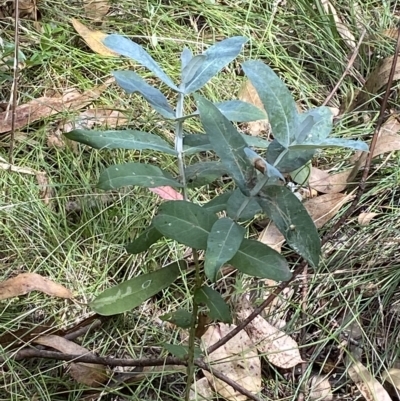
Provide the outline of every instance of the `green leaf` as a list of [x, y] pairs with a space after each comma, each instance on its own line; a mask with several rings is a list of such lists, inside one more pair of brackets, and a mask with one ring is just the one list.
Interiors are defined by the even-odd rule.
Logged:
[[139, 75], [132, 71], [114, 71], [113, 74], [119, 86], [123, 89], [128, 93], [132, 93], [139, 92], [149, 103], [154, 109], [164, 117], [168, 119], [175, 119], [175, 113], [169, 104], [165, 96], [156, 88], [150, 85], [139, 76]]
[[221, 218], [215, 222], [208, 237], [204, 268], [206, 276], [214, 283], [216, 280], [217, 274], [220, 268], [236, 254], [245, 235], [246, 230], [229, 218]]
[[182, 185], [175, 180], [166, 172], [155, 166], [148, 164], [130, 162], [124, 164], [114, 165], [108, 168], [101, 173], [97, 186], [101, 189], [106, 190], [116, 189], [125, 186], [140, 186], [150, 188], [161, 186], [183, 187]]
[[203, 303], [208, 307], [210, 312], [209, 315], [213, 320], [217, 320], [226, 323], [232, 323], [232, 318], [230, 310], [228, 305], [227, 305], [222, 297], [218, 292], [207, 286], [203, 286], [195, 292], [194, 297], [195, 300], [198, 304]]
[[[205, 134], [188, 134], [184, 136], [183, 144], [184, 146], [184, 151], [186, 155], [194, 154], [199, 152], [212, 151], [213, 149], [209, 140], [208, 136]], [[240, 134], [245, 141], [248, 146], [260, 148], [266, 148], [270, 145], [270, 141], [257, 137], [255, 137], [241, 133]]]
[[168, 75], [167, 75], [147, 52], [143, 48], [143, 47], [120, 35], [113, 34], [108, 36], [102, 41], [106, 46], [115, 52], [122, 55], [130, 58], [136, 61], [147, 68], [166, 84], [175, 91], [180, 91]]
[[221, 162], [213, 161], [207, 162], [200, 162], [186, 167], [185, 170], [186, 181], [190, 187], [197, 187], [209, 184], [224, 175], [228, 174], [227, 170], [224, 167]]
[[290, 92], [284, 83], [272, 69], [260, 61], [250, 60], [243, 63], [242, 67], [246, 75], [250, 80], [257, 92], [261, 100], [268, 115], [268, 117], [274, 137], [283, 147], [287, 148], [294, 139], [297, 132], [298, 124], [298, 115], [296, 105]]
[[193, 316], [191, 313], [184, 309], [179, 309], [171, 313], [168, 313], [159, 317], [162, 321], [166, 321], [171, 323], [177, 326], [185, 329], [191, 327]]
[[149, 149], [158, 151], [173, 155], [177, 154], [175, 150], [164, 140], [156, 135], [150, 133], [133, 130], [116, 130], [100, 131], [77, 129], [64, 134], [67, 138], [90, 146], [97, 149], [131, 149], [140, 150]]
[[202, 206], [204, 210], [205, 209], [209, 210], [210, 212], [217, 213], [223, 210], [226, 210], [227, 204], [228, 201], [232, 193], [232, 191], [227, 191], [222, 194], [215, 197], [213, 199]]
[[163, 235], [189, 247], [197, 249], [206, 249], [207, 245], [207, 239], [212, 227], [218, 218], [215, 214], [191, 202], [183, 201], [168, 201], [163, 203], [159, 208], [158, 214], [153, 220], [154, 225]]
[[106, 316], [117, 314], [129, 311], [138, 306], [148, 299], [173, 283], [179, 275], [181, 270], [186, 268], [186, 261], [178, 261], [156, 271], [138, 276], [106, 290], [99, 295], [90, 303], [90, 307], [98, 314]]
[[283, 186], [272, 185], [264, 187], [258, 198], [259, 203], [269, 218], [273, 221], [288, 243], [297, 253], [305, 258], [313, 267], [318, 267], [321, 249], [320, 239], [316, 228], [306, 209], [296, 196], [287, 188]]
[[[303, 150], [294, 150], [290, 147], [289, 149], [285, 149], [279, 142], [274, 139], [270, 144], [267, 150], [266, 161], [277, 168], [281, 173], [289, 173], [303, 166], [312, 159], [315, 153], [315, 149]], [[280, 155], [284, 154], [283, 157]], [[279, 162], [277, 162], [279, 158]]]
[[299, 123], [298, 130], [296, 134], [296, 138], [295, 143], [300, 144], [308, 138], [317, 139], [319, 140], [327, 138], [330, 134], [332, 130], [333, 126], [333, 117], [332, 113], [329, 108], [325, 106], [321, 106], [307, 111], [303, 113], [299, 114]]
[[248, 186], [250, 186], [255, 174], [255, 170], [252, 166], [245, 153], [244, 149], [247, 145], [243, 138], [234, 127], [219, 111], [213, 103], [200, 96], [195, 96], [200, 115], [201, 122], [213, 149], [220, 158], [223, 164], [239, 187], [244, 193], [249, 192]]
[[286, 281], [290, 279], [292, 275], [289, 269], [288, 264], [285, 258], [273, 249], [262, 243], [254, 240], [244, 239], [237, 253], [229, 262], [240, 271], [251, 276], [271, 279], [277, 281]]
[[183, 68], [181, 76], [181, 88], [193, 79], [196, 74], [206, 58], [206, 56], [202, 55], [197, 55], [193, 57], [192, 57], [188, 64]]
[[[257, 214], [262, 212], [262, 209], [255, 198], [246, 196], [238, 189], [236, 189], [229, 198], [227, 205], [227, 215], [234, 220], [243, 221], [251, 219]], [[243, 205], [246, 203], [244, 207]]]
[[151, 224], [143, 233], [132, 242], [127, 244], [125, 247], [126, 251], [130, 254], [137, 254], [148, 250], [151, 245], [155, 243], [161, 238], [162, 238], [162, 234]]
[[365, 142], [353, 140], [348, 140], [340, 138], [327, 138], [320, 141], [314, 141], [308, 140], [300, 144], [290, 145], [289, 150], [305, 150], [314, 149], [335, 148], [349, 148], [355, 150], [368, 152], [369, 148]]
[[191, 80], [184, 81], [181, 87], [183, 93], [188, 94], [198, 90], [202, 87], [225, 66], [238, 56], [244, 44], [249, 40], [244, 37], [238, 36], [229, 38], [215, 44], [207, 49], [202, 55], [201, 63], [196, 67], [196, 72]]
[[285, 181], [284, 177], [277, 168], [270, 164], [254, 151], [253, 150], [249, 148], [245, 148], [245, 152], [249, 159], [252, 165], [259, 171], [270, 178], [277, 179], [281, 179], [279, 180]]
[[[170, 353], [175, 356], [181, 359], [186, 359], [189, 353], [189, 349], [188, 346], [176, 345], [177, 344], [162, 343], [163, 347]], [[194, 351], [194, 355], [195, 359], [199, 358], [202, 356], [202, 352], [200, 348], [199, 347], [195, 347]]]
[[217, 103], [214, 104], [219, 110], [228, 120], [236, 122], [247, 122], [261, 120], [268, 118], [265, 112], [261, 110], [257, 107], [249, 103], [239, 100], [233, 100]]
[[193, 57], [191, 50], [185, 46], [181, 54], [181, 71], [183, 71]]

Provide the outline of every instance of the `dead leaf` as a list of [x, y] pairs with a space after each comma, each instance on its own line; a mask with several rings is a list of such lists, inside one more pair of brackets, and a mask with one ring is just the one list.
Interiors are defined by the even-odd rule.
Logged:
[[[23, 105], [18, 106], [16, 109], [15, 129], [20, 129], [42, 118], [63, 112], [80, 109], [86, 106], [98, 98], [101, 94], [114, 79], [107, 81], [103, 84], [91, 90], [81, 93], [75, 90], [66, 92], [62, 97], [42, 97], [31, 101]], [[12, 114], [9, 110], [4, 112], [0, 113], [0, 133], [3, 133], [11, 131], [11, 126]]]
[[43, 200], [45, 205], [49, 205], [50, 203], [51, 198], [54, 196], [54, 192], [53, 188], [49, 185], [49, 181], [46, 173], [44, 172], [39, 172], [36, 174], [36, 178], [39, 186], [39, 198]]
[[383, 380], [388, 382], [398, 389], [399, 391], [400, 389], [400, 369], [395, 368], [391, 368], [390, 370], [384, 372], [382, 376], [382, 378]]
[[[239, 91], [238, 99], [251, 104], [257, 107], [265, 112], [264, 106], [257, 92], [249, 79], [242, 84], [242, 85]], [[257, 136], [264, 132], [264, 133], [269, 130], [269, 126], [268, 119], [263, 120], [253, 121], [246, 123], [247, 127], [247, 132], [253, 136]]]
[[361, 362], [357, 361], [352, 364], [348, 369], [348, 373], [350, 377], [356, 385], [358, 389], [367, 401], [392, 401], [388, 393], [378, 381], [373, 377], [365, 366]]
[[323, 227], [329, 220], [333, 218], [341, 207], [347, 202], [353, 199], [353, 195], [341, 194], [334, 193], [332, 194], [327, 194], [312, 198], [304, 202], [304, 206], [310, 215], [317, 228]]
[[[380, 63], [379, 66], [370, 74], [365, 83], [362, 89], [354, 100], [350, 106], [350, 111], [361, 106], [365, 106], [372, 96], [379, 93], [380, 90], [386, 85], [387, 85], [394, 56], [383, 59]], [[400, 56], [397, 56], [397, 64], [393, 78], [393, 82], [400, 79], [400, 65], [399, 60]]]
[[174, 189], [172, 187], [166, 186], [160, 186], [162, 187], [149, 188], [150, 191], [156, 194], [162, 198], [162, 199], [169, 200], [183, 200], [183, 198], [182, 194], [178, 192]]
[[322, 0], [321, 2], [326, 14], [332, 15], [334, 21], [336, 25], [337, 30], [339, 34], [350, 49], [350, 50], [354, 50], [356, 46], [356, 41], [354, 36], [346, 26], [329, 0]]
[[[400, 123], [398, 119], [399, 115], [393, 113], [382, 126], [379, 131], [377, 141], [373, 153], [373, 158], [388, 152], [400, 150], [400, 136], [398, 133], [400, 130]], [[350, 160], [350, 162], [358, 161], [360, 165], [365, 163], [367, 156], [366, 152], [356, 152]]]
[[389, 29], [383, 30], [382, 35], [394, 40], [396, 40], [398, 35], [398, 29], [394, 28]]
[[326, 376], [318, 375], [314, 375], [309, 382], [309, 399], [312, 401], [329, 401], [333, 400], [333, 396], [331, 386], [329, 381]]
[[94, 109], [89, 109], [81, 113], [73, 119], [73, 121], [64, 122], [63, 132], [68, 132], [74, 129], [90, 129], [96, 126], [103, 125], [109, 128], [115, 128], [122, 125], [126, 125], [128, 122], [128, 120], [121, 111], [113, 110], [102, 108], [96, 108]]
[[103, 17], [106, 16], [110, 8], [110, 3], [106, 0], [84, 0], [84, 8], [86, 16], [97, 21], [102, 20]]
[[379, 213], [371, 212], [367, 212], [369, 213], [360, 213], [360, 215], [358, 217], [358, 224], [360, 224], [362, 226], [367, 226], [375, 216], [379, 215]]
[[[303, 361], [300, 355], [297, 343], [289, 336], [268, 323], [265, 319], [258, 315], [254, 320], [247, 325], [245, 329], [251, 340], [261, 354], [262, 354], [275, 366], [286, 369], [291, 368], [295, 366]], [[239, 319], [242, 320], [246, 319], [253, 311], [249, 304], [243, 303], [237, 313]]]
[[63, 286], [52, 281], [36, 273], [24, 273], [0, 283], [0, 300], [2, 300], [27, 294], [32, 291], [39, 291], [47, 294], [51, 296], [65, 298], [69, 299], [73, 297], [72, 292]]
[[100, 31], [91, 30], [77, 20], [72, 17], [71, 22], [73, 26], [77, 32], [82, 38], [86, 43], [91, 50], [100, 55], [108, 57], [116, 57], [120, 55], [107, 48], [102, 42], [108, 35]]
[[258, 238], [259, 241], [267, 245], [278, 252], [281, 253], [281, 248], [283, 244], [285, 241], [284, 237], [273, 222], [271, 220], [261, 233]]
[[309, 186], [314, 189], [321, 193], [330, 194], [339, 193], [345, 190], [349, 183], [348, 180], [353, 174], [353, 168], [344, 171], [340, 173], [334, 174], [330, 174], [326, 171], [313, 167], [312, 166], [311, 171], [309, 178]]
[[[205, 361], [213, 367], [245, 388], [250, 392], [257, 393], [261, 390], [261, 366], [258, 354], [246, 332], [241, 331], [224, 345], [209, 355], [205, 357]], [[247, 397], [237, 392], [230, 386], [218, 379], [204, 369], [203, 372], [210, 384], [221, 396], [230, 401], [246, 401]], [[205, 349], [215, 343], [233, 329], [235, 325], [219, 324], [220, 325], [210, 326], [202, 338], [202, 348]]]
[[213, 392], [210, 386], [208, 379], [204, 377], [194, 382], [191, 387], [189, 399], [192, 401], [211, 400], [213, 397]]
[[[97, 387], [103, 383], [108, 379], [105, 366], [97, 364], [83, 363], [71, 363], [70, 366], [69, 372], [74, 379], [78, 382], [93, 387]], [[62, 337], [54, 335], [47, 335], [35, 339], [34, 342], [41, 345], [53, 348], [63, 353], [68, 354], [86, 355], [90, 353], [87, 349], [77, 344]]]

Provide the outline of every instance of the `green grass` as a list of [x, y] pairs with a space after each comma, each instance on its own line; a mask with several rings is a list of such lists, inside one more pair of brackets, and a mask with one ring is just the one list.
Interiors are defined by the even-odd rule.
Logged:
[[[35, 293], [1, 302], [0, 333], [47, 325], [55, 329], [69, 327], [92, 312], [85, 304], [103, 290], [124, 280], [152, 270], [184, 255], [185, 249], [164, 239], [143, 255], [127, 255], [122, 246], [146, 228], [160, 201], [148, 190], [135, 188], [106, 197], [94, 187], [100, 172], [111, 164], [132, 160], [145, 161], [153, 157], [159, 165], [176, 173], [177, 169], [170, 157], [148, 152], [98, 151], [79, 146], [77, 155], [70, 147], [57, 149], [47, 147], [47, 137], [63, 118], [73, 118], [74, 112], [49, 117], [26, 128], [26, 139], [17, 142], [14, 152], [15, 165], [45, 172], [53, 192], [48, 206], [42, 201], [36, 176], [0, 171], [0, 282], [21, 272], [36, 272], [72, 289], [80, 303], [74, 303]], [[326, 254], [319, 272], [309, 272], [305, 302], [297, 281], [292, 295], [285, 298], [280, 310], [286, 323], [285, 331], [299, 343], [305, 359], [312, 362], [301, 380], [288, 380], [284, 372], [265, 364], [265, 397], [293, 400], [300, 390], [300, 384], [327, 365], [330, 358], [336, 358], [344, 327], [357, 319], [361, 328], [359, 343], [363, 345], [363, 362], [377, 379], [398, 357], [396, 315], [390, 307], [398, 301], [399, 263], [396, 257], [399, 237], [399, 157], [393, 156], [388, 160], [380, 159], [378, 172], [370, 180], [358, 213], [365, 210], [383, 213], [367, 227], [359, 227], [355, 215], [331, 243], [332, 253]], [[239, 63], [249, 57], [262, 59], [279, 73], [303, 108], [320, 105], [345, 70], [350, 51], [340, 37], [332, 19], [323, 14], [317, 1], [295, 0], [274, 7], [273, 2], [235, 0], [213, 5], [195, 1], [176, 2], [156, 1], [121, 2], [112, 6], [112, 12], [100, 26], [88, 20], [82, 21], [94, 29], [125, 34], [143, 45], [175, 80], [179, 74], [179, 53], [185, 45], [198, 53], [219, 39], [235, 35], [247, 35], [251, 42], [240, 57], [207, 85], [202, 94], [213, 100], [234, 99], [244, 78], [239, 73]], [[19, 105], [43, 95], [61, 94], [72, 88], [85, 91], [103, 83], [114, 69], [134, 68], [149, 78], [149, 74], [129, 60], [121, 58], [105, 59], [91, 52], [69, 23], [70, 18], [82, 19], [82, 11], [66, 2], [41, 1], [40, 5], [42, 33], [36, 32], [32, 21], [22, 20], [21, 49], [28, 59], [19, 79]], [[192, 285], [190, 272], [186, 278], [130, 313], [110, 318], [102, 327], [81, 339], [83, 345], [99, 354], [121, 357], [143, 357], [160, 355], [162, 342], [179, 343], [179, 334], [157, 318], [163, 313], [190, 306], [187, 299]], [[82, 395], [84, 387], [64, 377], [61, 362], [30, 360], [9, 363], [0, 376], [0, 400], [78, 400]], [[376, 51], [372, 55], [362, 46], [355, 68], [364, 79], [377, 65], [380, 57], [389, 57], [395, 46], [379, 32], [395, 25], [393, 10], [377, 1], [354, 2], [353, 7], [338, 1], [334, 6], [358, 40], [360, 23], [367, 27], [367, 41]], [[178, 373], [166, 375], [158, 371], [131, 387], [122, 385], [101, 389], [101, 399], [169, 400], [181, 399], [185, 378]], [[162, 121], [140, 97], [126, 95], [112, 84], [96, 102], [97, 106], [129, 110], [129, 128], [153, 131], [171, 140], [172, 127]], [[378, 112], [377, 103], [372, 102], [364, 108], [365, 122], [354, 112], [344, 115], [335, 127], [333, 136], [369, 140]], [[239, 275], [235, 283], [229, 276], [218, 285], [235, 295], [232, 300], [254, 287], [263, 287], [260, 282]], [[328, 151], [318, 155], [315, 162], [323, 168], [342, 167], [352, 154], [346, 151]], [[339, 107], [362, 86], [356, 77], [348, 76], [330, 105]], [[341, 360], [337, 371], [344, 377], [332, 381], [338, 393], [350, 399], [345, 363]], [[214, 185], [191, 194], [196, 200], [206, 201], [222, 190]], [[12, 42], [13, 26], [10, 20], [1, 20], [2, 39]], [[7, 102], [12, 87], [9, 81], [0, 87], [0, 98]], [[0, 157], [7, 158], [8, 148], [0, 148]], [[374, 290], [367, 294], [364, 287], [375, 284]], [[190, 123], [188, 129], [199, 129], [197, 123]], [[79, 211], [68, 210], [78, 203]]]

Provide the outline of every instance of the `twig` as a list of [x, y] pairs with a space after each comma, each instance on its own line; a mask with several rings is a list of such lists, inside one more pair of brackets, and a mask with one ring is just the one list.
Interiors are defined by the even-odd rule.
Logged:
[[98, 320], [95, 320], [91, 323], [85, 326], [79, 328], [74, 331], [68, 333], [63, 336], [66, 339], [71, 341], [87, 333], [88, 331], [93, 330], [101, 326], [102, 325], [102, 321], [100, 319], [96, 319]]
[[345, 78], [349, 73], [358, 55], [360, 47], [366, 33], [366, 29], [364, 29], [355, 48], [351, 57], [349, 60], [344, 72], [335, 86], [322, 104], [323, 106], [327, 105], [339, 88]]

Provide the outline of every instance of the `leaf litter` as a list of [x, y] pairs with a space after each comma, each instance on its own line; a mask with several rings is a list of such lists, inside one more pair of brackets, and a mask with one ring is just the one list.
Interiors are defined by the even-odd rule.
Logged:
[[0, 283], [0, 300], [11, 298], [27, 294], [33, 291], [39, 291], [51, 296], [70, 299], [74, 296], [71, 291], [63, 286], [51, 280], [36, 273], [22, 273], [16, 276]]
[[[249, 391], [256, 394], [261, 390], [261, 363], [257, 352], [249, 336], [243, 330], [225, 344], [209, 355], [205, 355], [205, 362], [209, 363], [211, 367], [216, 369]], [[203, 370], [203, 373], [213, 388], [217, 392], [228, 401], [246, 401], [247, 397], [239, 393], [226, 383], [216, 378], [209, 372]], [[202, 348], [204, 350], [215, 343], [236, 327], [235, 325], [219, 324], [220, 325], [210, 326], [202, 337]]]
[[[108, 377], [105, 366], [97, 364], [85, 363], [77, 362], [79, 363], [70, 363], [69, 368], [69, 372], [72, 378], [78, 382], [92, 387], [98, 387], [108, 380]], [[65, 354], [86, 355], [90, 353], [87, 349], [77, 344], [62, 337], [54, 335], [45, 335], [33, 340], [33, 342], [44, 346], [53, 348]]]

